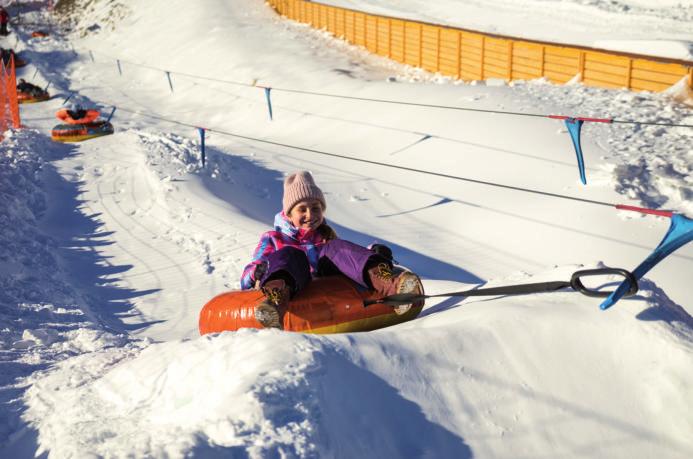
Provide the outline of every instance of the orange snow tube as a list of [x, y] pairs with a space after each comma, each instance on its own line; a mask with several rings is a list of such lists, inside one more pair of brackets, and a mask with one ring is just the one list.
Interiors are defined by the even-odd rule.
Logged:
[[76, 124], [61, 124], [56, 126], [52, 129], [51, 136], [52, 140], [60, 142], [79, 142], [107, 135], [114, 134], [114, 129], [111, 123], [103, 120], [88, 123]]
[[68, 109], [64, 108], [56, 112], [56, 117], [67, 124], [86, 124], [94, 122], [99, 116], [100, 112], [94, 109], [86, 110], [86, 113], [84, 117], [77, 119], [72, 119], [68, 113]]
[[[287, 331], [322, 334], [369, 331], [405, 322], [416, 318], [425, 305], [423, 299], [410, 305], [394, 307], [386, 304], [374, 304], [364, 307], [364, 300], [375, 299], [379, 297], [374, 291], [364, 289], [342, 275], [312, 279], [307, 287], [291, 300], [283, 319], [283, 329]], [[265, 298], [260, 290], [238, 290], [220, 294], [208, 302], [201, 311], [199, 319], [199, 330], [201, 335], [225, 331], [235, 331], [242, 328], [264, 328], [255, 318], [255, 309]], [[416, 284], [406, 291], [424, 294], [420, 279], [416, 276]]]
[[36, 103], [49, 100], [51, 97], [47, 91], [43, 91], [40, 95], [36, 95], [21, 91], [17, 91], [17, 98], [19, 104], [23, 104]]

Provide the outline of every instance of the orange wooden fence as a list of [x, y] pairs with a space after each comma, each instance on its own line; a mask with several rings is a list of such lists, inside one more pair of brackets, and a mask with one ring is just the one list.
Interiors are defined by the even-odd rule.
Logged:
[[464, 80], [478, 80], [497, 78], [509, 80], [544, 78], [556, 83], [565, 83], [579, 75], [582, 82], [587, 85], [611, 88], [626, 88], [634, 90], [663, 91], [686, 77], [689, 88], [693, 88], [693, 62], [623, 53], [487, 34], [456, 28], [365, 13], [303, 0], [268, 0], [269, 4], [280, 14], [294, 20], [326, 30], [351, 43], [362, 46], [372, 52], [400, 62]]

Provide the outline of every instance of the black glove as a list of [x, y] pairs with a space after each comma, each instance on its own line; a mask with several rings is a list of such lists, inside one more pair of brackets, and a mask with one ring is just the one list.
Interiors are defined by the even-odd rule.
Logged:
[[392, 262], [393, 260], [393, 254], [391, 249], [387, 246], [383, 244], [376, 243], [371, 245], [370, 248], [375, 254], [379, 255], [387, 260], [387, 261]]
[[253, 278], [255, 282], [260, 282], [263, 278], [267, 271], [268, 267], [268, 261], [264, 261], [257, 265], [256, 266], [256, 267], [253, 274]]

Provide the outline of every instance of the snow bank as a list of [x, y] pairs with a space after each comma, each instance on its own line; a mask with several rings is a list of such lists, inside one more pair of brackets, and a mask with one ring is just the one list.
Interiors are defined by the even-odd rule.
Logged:
[[[689, 412], [692, 402], [684, 387], [693, 375], [691, 317], [660, 295], [645, 289], [650, 308], [636, 319], [639, 308], [630, 301], [608, 316], [597, 311], [593, 300], [571, 293], [432, 304], [419, 320], [377, 332], [324, 337], [255, 330], [216, 334], [192, 340], [153, 345], [121, 362], [123, 352], [111, 351], [69, 360], [32, 386], [27, 395], [27, 418], [40, 425], [39, 442], [58, 457], [87, 455], [177, 457], [212, 454], [247, 454], [251, 457], [469, 457], [473, 454], [492, 457], [520, 454], [534, 456], [548, 450], [563, 457], [581, 456], [587, 450], [611, 457], [653, 456], [686, 457], [693, 449]], [[534, 281], [566, 277], [574, 266], [545, 272]], [[457, 289], [458, 283], [438, 283], [435, 289]]]
[[0, 268], [0, 349], [3, 370], [0, 377], [0, 385], [3, 389], [0, 430], [0, 450], [10, 457], [29, 457], [36, 447], [26, 442], [29, 432], [23, 427], [21, 395], [31, 384], [24, 379], [31, 374], [37, 376], [57, 362], [111, 347], [127, 347], [131, 340], [124, 336], [108, 332], [98, 325], [82, 293], [75, 287], [70, 274], [64, 268], [59, 241], [46, 229], [44, 222], [51, 209], [46, 183], [56, 179], [52, 161], [62, 153], [46, 136], [30, 129], [6, 132], [0, 153], [0, 193], [3, 204], [0, 208], [0, 258], [3, 262]]

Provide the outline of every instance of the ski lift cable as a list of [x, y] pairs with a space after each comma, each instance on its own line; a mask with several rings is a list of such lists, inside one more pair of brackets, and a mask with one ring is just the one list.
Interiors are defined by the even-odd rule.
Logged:
[[[281, 147], [304, 151], [316, 154], [374, 165], [423, 174], [500, 188], [569, 200], [627, 210], [634, 210], [624, 206], [602, 201], [576, 197], [539, 190], [494, 182], [421, 169], [365, 159], [298, 146], [266, 139], [257, 138], [215, 128], [209, 128], [164, 117], [140, 111], [119, 107], [120, 111], [196, 129], [201, 129], [223, 135]], [[670, 211], [659, 211], [668, 213]]]

